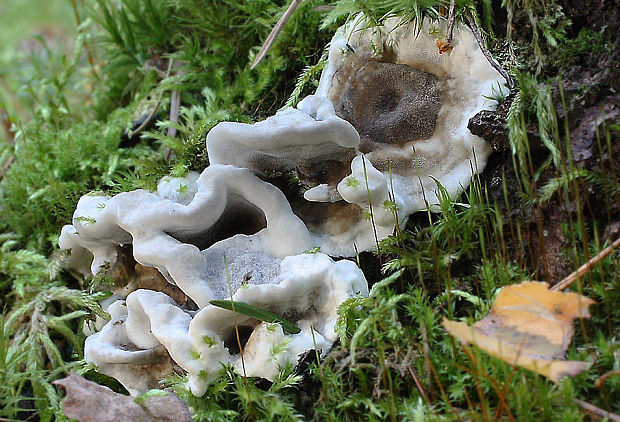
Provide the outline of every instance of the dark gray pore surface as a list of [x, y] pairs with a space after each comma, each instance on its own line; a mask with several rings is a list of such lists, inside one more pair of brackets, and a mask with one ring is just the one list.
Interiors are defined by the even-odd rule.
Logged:
[[351, 74], [346, 83], [342, 94], [336, 105], [336, 112], [338, 116], [350, 122], [359, 133], [362, 140], [360, 147], [361, 152], [372, 149], [373, 144], [395, 144], [402, 145], [412, 141], [430, 138], [434, 132], [437, 116], [441, 106], [439, 81], [436, 76], [404, 64], [385, 63], [376, 61], [368, 61]]

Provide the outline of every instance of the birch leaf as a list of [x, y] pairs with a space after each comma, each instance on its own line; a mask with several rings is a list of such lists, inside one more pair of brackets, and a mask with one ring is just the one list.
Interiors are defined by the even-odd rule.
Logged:
[[474, 344], [484, 351], [509, 363], [540, 373], [557, 383], [564, 376], [575, 376], [589, 367], [588, 362], [562, 360], [574, 334], [573, 319], [578, 318], [590, 318], [588, 307], [596, 302], [573, 292], [559, 292], [549, 290], [547, 282], [528, 282], [504, 287], [500, 292], [488, 316], [471, 326], [444, 318], [442, 324], [449, 333], [465, 344]]

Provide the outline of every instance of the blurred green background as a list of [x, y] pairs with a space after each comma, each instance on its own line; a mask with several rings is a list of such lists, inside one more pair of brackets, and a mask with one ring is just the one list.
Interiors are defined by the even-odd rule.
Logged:
[[[11, 118], [10, 123], [5, 120], [4, 125], [26, 121], [32, 117], [32, 91], [39, 81], [35, 80], [33, 69], [46, 61], [40, 60], [52, 54], [65, 52], [71, 48], [77, 29], [76, 20], [70, 0], [1, 0], [0, 5], [0, 105]], [[6, 140], [6, 130], [1, 130], [0, 139]], [[7, 115], [0, 110], [0, 117], [6, 119]]]

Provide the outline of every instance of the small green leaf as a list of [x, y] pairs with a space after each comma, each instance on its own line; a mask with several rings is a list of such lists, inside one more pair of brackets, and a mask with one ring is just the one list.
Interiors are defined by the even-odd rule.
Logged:
[[189, 188], [189, 186], [181, 183], [177, 189], [176, 191], [179, 193], [183, 194], [188, 192]]
[[83, 222], [87, 224], [92, 224], [96, 223], [96, 222], [95, 218], [91, 217], [84, 216], [81, 216], [74, 218], [74, 221], [78, 221]]
[[203, 337], [203, 342], [206, 344], [210, 347], [212, 347], [216, 345], [217, 344], [215, 340], [211, 337], [207, 335], [206, 335], [204, 336]]
[[354, 176], [348, 176], [346, 180], [346, 186], [355, 188], [360, 186], [360, 181]]
[[236, 312], [240, 314], [267, 322], [277, 322], [281, 324], [284, 331], [291, 334], [296, 334], [301, 332], [300, 328], [276, 314], [253, 306], [243, 302], [227, 300], [211, 300], [210, 304], [221, 308]]

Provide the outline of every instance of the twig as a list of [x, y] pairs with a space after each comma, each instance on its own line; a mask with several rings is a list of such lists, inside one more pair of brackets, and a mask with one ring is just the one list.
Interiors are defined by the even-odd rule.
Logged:
[[[171, 124], [175, 124], [178, 122], [181, 100], [180, 90], [173, 90], [171, 95], [170, 110], [170, 115], [169, 120]], [[177, 132], [177, 128], [173, 126], [169, 126], [167, 132], [167, 136], [173, 138], [175, 137]], [[166, 147], [164, 157], [167, 162], [170, 158], [172, 151], [170, 147]]]
[[5, 162], [0, 170], [0, 182], [4, 176], [13, 162], [15, 161], [15, 158], [12, 154]]
[[597, 388], [601, 388], [603, 384], [610, 376], [615, 375], [619, 375], [620, 377], [620, 370], [612, 370], [599, 377], [595, 382], [595, 385]]
[[577, 399], [572, 400], [580, 406], [585, 410], [593, 415], [598, 416], [602, 418], [608, 418], [608, 420], [616, 422], [616, 421], [620, 422], [620, 416], [611, 412], [601, 409], [587, 402]]
[[152, 110], [147, 117], [138, 128], [137, 128], [133, 131], [129, 133], [128, 138], [132, 138], [146, 128], [157, 112], [158, 109], [163, 95], [163, 89], [159, 94], [155, 105]]
[[292, 2], [282, 16], [278, 21], [268, 36], [250, 68], [251, 70], [255, 68], [262, 60], [266, 55], [269, 50], [286, 24], [301, 2], [303, 0], [292, 0]]
[[448, 23], [446, 39], [447, 44], [451, 44], [452, 39], [453, 35], [453, 29], [455, 21], [455, 0], [450, 0], [450, 2], [448, 14]]
[[515, 85], [513, 78], [509, 75], [507, 71], [500, 66], [495, 60], [485, 46], [477, 26], [473, 17], [469, 11], [464, 14], [467, 18], [470, 27], [481, 50], [486, 58], [493, 68], [497, 70], [507, 82], [509, 88], [512, 89], [516, 86]]
[[[148, 125], [155, 115], [159, 107], [164, 91], [165, 90], [161, 90], [159, 94], [155, 105], [152, 110], [147, 117], [138, 128], [133, 131], [129, 133], [128, 138], [132, 138], [143, 130]], [[164, 78], [165, 79], [169, 77], [173, 64], [174, 60], [170, 57], [167, 71]]]
[[552, 287], [550, 290], [556, 291], [560, 291], [571, 285], [581, 277], [591, 271], [592, 268], [596, 265], [602, 260], [612, 253], [613, 250], [620, 248], [620, 238], [618, 238], [613, 244], [603, 250], [580, 267], [576, 271], [572, 273]]
[[[169, 122], [173, 123], [177, 123], [178, 121], [180, 106], [180, 101], [181, 97], [180, 95], [180, 91], [174, 90], [171, 95], [170, 112]], [[167, 132], [167, 136], [172, 137], [176, 136], [177, 128], [173, 126], [169, 127]]]
[[430, 406], [432, 406], [432, 403], [426, 393], [418, 378], [413, 370], [409, 364], [407, 367], [420, 393], [423, 398], [429, 405]]
[[[436, 44], [440, 55], [441, 54], [451, 51], [453, 47], [451, 43], [453, 35], [453, 29], [455, 21], [455, 0], [450, 0], [448, 15], [448, 24], [445, 42], [440, 39], [436, 39]], [[441, 14], [444, 16], [445, 12]], [[444, 6], [441, 7], [444, 8]]]

